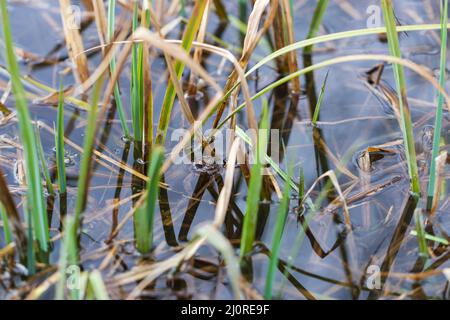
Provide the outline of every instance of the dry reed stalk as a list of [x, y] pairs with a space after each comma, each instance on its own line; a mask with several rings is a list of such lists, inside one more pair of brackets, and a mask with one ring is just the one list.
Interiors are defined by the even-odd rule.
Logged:
[[87, 57], [84, 53], [84, 48], [81, 36], [79, 30], [80, 25], [77, 25], [77, 17], [74, 16], [73, 8], [72, 8], [70, 0], [59, 0], [60, 6], [60, 11], [66, 43], [70, 59], [71, 59], [75, 66], [74, 66], [73, 70], [75, 78], [80, 82], [85, 82], [89, 77], [89, 73]]

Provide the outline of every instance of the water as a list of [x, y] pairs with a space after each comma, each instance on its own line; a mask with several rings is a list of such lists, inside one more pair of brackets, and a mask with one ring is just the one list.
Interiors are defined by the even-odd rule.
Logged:
[[[316, 91], [320, 88], [328, 71], [329, 75], [317, 129], [310, 126], [309, 97], [303, 94], [297, 102], [290, 94], [289, 86], [279, 87], [268, 95], [271, 112], [271, 126], [280, 130], [287, 151], [280, 166], [285, 169], [288, 161], [294, 162], [294, 180], [298, 182], [299, 168], [303, 167], [307, 190], [325, 170], [337, 170], [341, 187], [346, 197], [353, 229], [347, 235], [342, 207], [333, 203], [334, 195], [326, 197], [311, 222], [307, 234], [298, 251], [292, 252], [297, 236], [302, 229], [295, 194], [290, 204], [290, 211], [283, 236], [280, 257], [284, 262], [294, 252], [289, 278], [278, 271], [274, 288], [277, 297], [287, 299], [448, 298], [447, 281], [439, 274], [415, 280], [407, 276], [427, 269], [420, 265], [417, 238], [409, 234], [414, 227], [414, 220], [408, 207], [409, 185], [400, 129], [390, 106], [366, 85], [366, 73], [379, 62], [365, 61], [337, 65], [314, 72]], [[130, 168], [138, 168], [143, 165], [140, 155], [134, 152], [134, 144], [123, 139], [117, 115], [111, 114], [101, 125], [97, 150], [103, 154], [95, 163], [81, 237], [81, 256], [83, 270], [101, 267], [112, 298], [126, 298], [136, 283], [116, 286], [119, 275], [145, 263], [134, 249], [133, 220], [126, 217], [144, 183], [140, 179], [114, 165], [109, 159], [123, 162]], [[191, 239], [196, 226], [213, 219], [215, 206], [224, 174], [223, 167], [173, 165], [163, 177], [168, 188], [161, 191], [155, 225], [155, 261], [161, 261], [173, 256], [179, 247]], [[54, 47], [53, 58], [62, 57], [61, 63], [40, 66], [32, 59], [22, 61], [23, 73], [48, 86], [58, 87], [60, 75], [68, 67], [57, 1], [10, 2], [14, 38], [18, 47], [39, 57], [46, 57]], [[233, 297], [220, 255], [211, 248], [203, 247], [179, 271], [166, 273], [142, 292], [141, 297], [155, 299], [214, 299]], [[407, 86], [421, 171], [422, 189], [426, 190], [429, 155], [426, 136], [433, 122], [436, 90], [425, 80], [407, 69]], [[266, 247], [270, 250], [278, 206], [277, 195], [273, 193], [270, 201], [261, 204], [257, 238], [258, 244], [252, 256], [252, 270], [245, 275], [257, 292], [263, 292], [268, 264]], [[67, 145], [68, 213], [74, 208], [81, 149], [87, 113], [72, 105], [65, 105], [66, 136], [72, 143]], [[367, 27], [366, 9], [379, 1], [352, 1], [330, 1], [320, 33], [331, 33]], [[439, 32], [410, 32], [401, 36], [402, 56], [435, 71], [439, 69]], [[387, 45], [374, 35], [331, 42], [316, 46], [311, 60], [315, 63], [339, 56], [368, 53], [387, 54]], [[14, 177], [15, 164], [21, 153], [14, 143], [19, 144], [17, 122], [12, 120], [0, 125], [0, 134], [10, 138], [1, 140], [1, 165], [20, 209], [24, 189]], [[56, 109], [41, 98], [47, 94], [35, 88], [27, 88], [35, 95], [31, 106], [32, 118], [45, 124], [40, 130], [49, 168], [55, 174], [53, 124], [56, 120]], [[412, 0], [396, 3], [396, 14], [401, 24], [438, 23], [438, 9], [434, 2]], [[242, 33], [231, 23], [220, 25], [216, 15], [210, 14], [207, 41], [213, 33], [228, 43], [229, 48], [241, 47]], [[155, 115], [159, 114], [166, 86], [166, 74], [163, 57], [155, 55], [152, 66]], [[297, 1], [294, 6], [296, 40], [305, 39], [314, 7], [312, 1]], [[274, 63], [265, 66], [248, 80], [253, 94], [279, 77]], [[436, 236], [450, 232], [448, 183], [434, 222]], [[237, 169], [232, 210], [235, 216], [245, 212], [247, 185]], [[232, 67], [227, 63], [219, 73], [220, 58], [210, 54], [204, 62], [205, 69], [223, 86]], [[192, 104], [194, 116], [199, 115], [215, 92], [205, 86]], [[430, 261], [431, 268], [441, 270], [449, 267], [449, 250], [443, 246]], [[129, 63], [122, 74], [120, 82], [127, 114], [130, 119], [129, 91], [130, 69]], [[177, 128], [189, 128], [176, 101], [167, 137]], [[52, 236], [60, 235], [60, 201], [56, 198], [51, 216]], [[238, 250], [240, 226], [238, 219], [223, 231]], [[95, 27], [93, 23], [82, 32], [86, 49], [98, 44]], [[370, 152], [371, 168], [367, 171], [359, 165], [358, 157], [371, 148], [379, 148]], [[380, 290], [370, 290], [373, 270], [383, 271]], [[386, 65], [382, 76], [383, 84], [395, 87], [391, 66]], [[270, 52], [263, 43], [256, 49], [251, 65]], [[55, 240], [50, 263], [58, 262], [60, 240]], [[443, 126], [447, 145], [450, 135], [449, 116], [445, 114]], [[226, 1], [227, 12], [238, 17], [237, 3]], [[10, 297], [22, 291], [0, 289], [0, 297]], [[101, 59], [98, 52], [90, 57], [91, 72]], [[0, 79], [0, 94], [7, 88], [7, 76], [2, 72]], [[324, 186], [323, 182], [311, 191], [314, 200]], [[70, 71], [63, 79], [67, 87], [74, 83]], [[112, 248], [116, 254], [108, 263], [102, 263]], [[120, 232], [111, 239], [111, 231], [123, 222]], [[180, 30], [175, 28], [168, 37], [179, 38]], [[171, 150], [178, 141], [167, 141], [166, 150]], [[258, 99], [254, 109], [260, 113], [262, 103]], [[10, 97], [5, 104], [13, 110], [14, 102]], [[246, 121], [244, 115], [238, 117], [239, 124], [245, 125]], [[32, 284], [37, 284], [46, 277], [37, 277]], [[449, 180], [448, 165], [443, 176]], [[50, 289], [44, 297], [53, 296]], [[299, 63], [304, 60], [299, 52]], [[300, 82], [305, 89], [305, 78]]]

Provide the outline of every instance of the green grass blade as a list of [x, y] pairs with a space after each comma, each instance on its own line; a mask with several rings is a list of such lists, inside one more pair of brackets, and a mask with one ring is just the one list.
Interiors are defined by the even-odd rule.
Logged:
[[[393, 67], [399, 103], [401, 118], [401, 126], [403, 134], [409, 173], [411, 186], [411, 190], [417, 197], [420, 193], [420, 187], [417, 163], [412, 124], [409, 108], [407, 102], [407, 93], [406, 84], [403, 66], [394, 63]], [[401, 59], [401, 53], [398, 38], [396, 22], [391, 0], [382, 0], [382, 7], [385, 21], [390, 54]]]
[[[155, 140], [156, 144], [163, 145], [165, 141], [172, 109], [176, 94], [173, 83], [169, 80], [168, 86], [165, 94], [163, 103], [158, 124], [157, 135]], [[206, 0], [197, 0], [190, 18], [185, 29], [182, 40], [182, 47], [188, 52], [190, 51], [194, 38], [198, 31], [205, 9], [207, 2]], [[185, 64], [177, 60], [175, 64], [175, 69], [178, 79], [180, 79], [183, 73]]]
[[89, 286], [90, 288], [93, 292], [94, 297], [98, 300], [110, 300], [106, 287], [100, 272], [97, 270], [95, 270], [90, 273], [89, 278]]
[[46, 162], [44, 150], [42, 144], [39, 129], [37, 126], [35, 128], [37, 145], [39, 161], [40, 161], [42, 171], [44, 175], [46, 183], [46, 187], [49, 194], [53, 195], [54, 194], [54, 190], [48, 167], [47, 160]]
[[100, 77], [95, 84], [93, 91], [93, 96], [90, 108], [88, 114], [87, 126], [85, 132], [84, 144], [83, 149], [84, 151], [82, 156], [78, 181], [78, 187], [77, 198], [75, 208], [75, 221], [77, 228], [80, 227], [80, 221], [81, 215], [85, 208], [86, 204], [88, 187], [89, 187], [89, 181], [91, 172], [93, 151], [94, 145], [98, 111], [98, 104], [103, 81], [103, 77]]
[[[114, 89], [114, 95], [118, 113], [120, 121], [125, 137], [128, 138], [130, 137], [130, 134], [127, 123], [121, 96], [119, 86], [116, 82]], [[114, 38], [115, 20], [115, 16], [116, 0], [109, 0], [108, 5], [108, 16], [107, 35], [107, 39], [110, 43]], [[116, 60], [113, 56], [110, 63], [110, 70], [111, 74], [114, 74], [116, 69]]]
[[58, 102], [57, 116], [57, 120], [55, 132], [56, 161], [59, 191], [61, 195], [66, 193], [66, 179], [65, 158], [64, 135], [64, 99], [63, 92], [61, 84]]
[[416, 234], [418, 239], [420, 255], [424, 257], [428, 257], [428, 251], [426, 241], [425, 233], [424, 222], [421, 209], [417, 208], [414, 213], [416, 226]]
[[55, 295], [55, 300], [63, 300], [65, 296], [66, 289], [70, 289], [70, 295], [73, 299], [77, 300], [79, 295], [79, 290], [76, 288], [67, 288], [67, 273], [71, 270], [73, 272], [77, 270], [78, 260], [77, 237], [77, 227], [75, 217], [71, 216], [67, 216], [65, 220], [64, 227], [64, 232], [61, 246], [60, 250], [60, 254], [58, 264], [58, 268], [60, 275], [59, 280], [56, 286]]
[[[138, 142], [142, 141], [143, 125], [143, 102], [141, 88], [141, 81], [143, 81], [143, 67], [140, 58], [143, 47], [142, 43], [138, 43], [133, 45], [132, 51], [131, 82], [131, 98], [132, 120], [134, 139]], [[138, 28], [139, 4], [137, 0], [134, 5], [132, 27], [134, 32]]]
[[0, 1], [0, 8], [2, 20], [3, 32], [8, 68], [11, 78], [12, 88], [16, 102], [17, 115], [19, 123], [20, 132], [24, 150], [25, 160], [26, 177], [28, 186], [27, 190], [28, 204], [32, 211], [32, 215], [34, 222], [34, 233], [42, 251], [48, 251], [49, 235], [46, 207], [46, 204], [43, 195], [43, 189], [39, 167], [39, 159], [37, 147], [37, 142], [33, 128], [29, 111], [26, 99], [26, 94], [20, 78], [20, 70], [16, 58], [10, 28], [9, 16], [6, 1]]
[[[435, 119], [433, 143], [429, 177], [427, 205], [427, 209], [430, 210], [433, 203], [433, 199], [435, 192], [436, 178], [436, 163], [435, 159], [439, 156], [441, 135], [442, 126], [443, 110], [444, 98], [441, 92], [439, 92]], [[439, 82], [441, 87], [445, 89], [446, 75], [447, 44], [447, 28], [445, 27], [448, 23], [448, 0], [444, 0], [444, 5], [441, 11], [441, 48], [440, 71]]]
[[[30, 275], [34, 275], [36, 271], [36, 254], [34, 246], [33, 235], [33, 222], [32, 211], [26, 206], [24, 206], [25, 210], [24, 214], [28, 218], [26, 218], [28, 233], [27, 238], [28, 236], [27, 247], [27, 264], [28, 272]], [[24, 200], [25, 204], [27, 204], [27, 199]]]
[[[283, 194], [279, 207], [277, 219], [272, 242], [272, 247], [268, 271], [267, 274], [265, 287], [264, 298], [268, 300], [272, 299], [273, 285], [275, 278], [275, 273], [277, 269], [281, 244], [282, 235], [284, 230], [286, 219], [289, 211], [289, 207], [291, 194], [291, 188], [289, 183], [285, 183]], [[291, 175], [289, 173], [289, 178]]]
[[314, 108], [314, 113], [312, 121], [312, 125], [315, 126], [316, 126], [318, 119], [319, 119], [320, 111], [322, 103], [326, 85], [329, 73], [327, 72], [319, 95], [315, 109]]
[[142, 254], [146, 254], [150, 252], [153, 244], [153, 234], [154, 214], [159, 192], [159, 185], [161, 177], [161, 170], [164, 160], [164, 148], [156, 146], [153, 150], [150, 159], [150, 165], [148, 171], [148, 175], [149, 179], [147, 183], [146, 195], [146, 199], [144, 204], [136, 210], [135, 216], [136, 232], [136, 242], [137, 250]]
[[[433, 241], [437, 243], [442, 244], [447, 246], [450, 245], [450, 244], [446, 239], [432, 235], [428, 234], [424, 234], [425, 239], [431, 241]], [[414, 236], [418, 236], [418, 232], [415, 230], [411, 230], [410, 235]]]
[[255, 234], [262, 185], [263, 177], [263, 163], [264, 155], [266, 155], [268, 135], [268, 130], [269, 126], [268, 121], [268, 112], [267, 101], [263, 107], [263, 114], [259, 131], [255, 153], [255, 162], [251, 169], [251, 174], [248, 191], [248, 196], [246, 206], [246, 214], [245, 214], [240, 247], [240, 255], [241, 259], [252, 250]]
[[[300, 41], [287, 46], [272, 53], [263, 58], [248, 71], [246, 73], [246, 78], [264, 65], [271, 61], [292, 51], [298, 50], [309, 46], [327, 42], [356, 37], [386, 33], [386, 27], [380, 27], [378, 28], [369, 28], [346, 31], [320, 36]], [[441, 26], [438, 24], [421, 24], [419, 25], [409, 25], [396, 27], [398, 32], [426, 31], [435, 30], [440, 30]], [[232, 92], [239, 83], [239, 82], [230, 90]], [[450, 25], [446, 26], [450, 28]]]
[[3, 205], [0, 202], [0, 214], [1, 220], [3, 224], [3, 230], [4, 240], [7, 245], [13, 241], [11, 230], [9, 223], [9, 220], [5, 209]]
[[[315, 37], [319, 29], [323, 19], [323, 17], [327, 8], [329, 0], [319, 0], [316, 6], [310, 26], [307, 37], [307, 39], [311, 39], [311, 38]], [[306, 47], [305, 46], [304, 53], [310, 53], [312, 52], [313, 46], [311, 45]]]

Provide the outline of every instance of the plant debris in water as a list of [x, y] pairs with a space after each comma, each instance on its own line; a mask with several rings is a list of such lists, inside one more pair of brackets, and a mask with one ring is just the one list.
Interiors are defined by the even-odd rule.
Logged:
[[[168, 1], [89, 0], [1, 1], [0, 84], [0, 299], [449, 299], [450, 235], [450, 126], [447, 63], [448, 0], [363, 1], [221, 0]], [[68, 285], [68, 277], [76, 277], [78, 286]]]

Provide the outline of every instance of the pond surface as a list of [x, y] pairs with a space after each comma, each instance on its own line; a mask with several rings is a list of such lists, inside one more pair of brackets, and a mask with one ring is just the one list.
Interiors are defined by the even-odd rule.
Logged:
[[[420, 259], [417, 238], [410, 233], [415, 227], [413, 213], [409, 208], [409, 181], [399, 125], [383, 91], [368, 84], [368, 72], [378, 65], [380, 61], [356, 61], [314, 71], [315, 94], [308, 93], [305, 77], [300, 78], [303, 91], [299, 98], [292, 94], [288, 85], [281, 86], [265, 95], [269, 101], [271, 128], [280, 130], [285, 152], [280, 166], [285, 170], [289, 162], [294, 164], [294, 181], [299, 181], [299, 171], [303, 168], [306, 190], [326, 171], [335, 170], [349, 207], [352, 231], [346, 231], [342, 206], [333, 201], [337, 195], [331, 191], [324, 196], [317, 213], [299, 210], [297, 194], [293, 195], [282, 241], [280, 256], [284, 271], [288, 257], [292, 257], [287, 273], [277, 272], [274, 288], [278, 299], [362, 299], [449, 298], [448, 281], [439, 271], [450, 267], [448, 247], [433, 244], [435, 256], [424, 266]], [[150, 264], [135, 251], [133, 221], [128, 215], [143, 186], [143, 181], [114, 163], [120, 162], [139, 172], [141, 160], [132, 143], [124, 140], [117, 114], [111, 111], [101, 126], [96, 147], [101, 156], [96, 158], [81, 237], [82, 269], [100, 268], [113, 298], [126, 298], [137, 282], [117, 285], [116, 281], [121, 274], [132, 271], [137, 265]], [[188, 164], [171, 166], [163, 178], [168, 187], [161, 190], [155, 224], [155, 262], [172, 256], [191, 239], [197, 226], [214, 218], [215, 204], [223, 182], [225, 168], [209, 171]], [[9, 1], [13, 34], [17, 47], [28, 53], [21, 62], [23, 73], [46, 86], [57, 88], [62, 74], [67, 88], [74, 83], [65, 47], [57, 0], [42, 1]], [[153, 299], [232, 299], [232, 292], [221, 256], [210, 247], [202, 247], [191, 260], [180, 269], [164, 274], [142, 292], [141, 297]], [[409, 103], [413, 121], [423, 191], [427, 188], [430, 151], [428, 140], [434, 121], [436, 90], [430, 83], [410, 70], [406, 70]], [[257, 244], [251, 257], [251, 267], [245, 275], [257, 292], [263, 292], [279, 202], [274, 192], [270, 201], [261, 202], [257, 231]], [[67, 104], [65, 110], [67, 165], [68, 187], [67, 212], [73, 212], [87, 113], [75, 105]], [[0, 124], [0, 163], [19, 207], [23, 205], [24, 187], [17, 172], [21, 152], [17, 121], [13, 119]], [[319, 33], [324, 34], [366, 28], [368, 19], [367, 8], [380, 1], [331, 1]], [[440, 43], [438, 31], [403, 32], [400, 37], [403, 57], [429, 69], [437, 76], [439, 72]], [[388, 54], [387, 44], [376, 34], [325, 43], [315, 46], [312, 56], [305, 59], [316, 63], [336, 57], [354, 54]], [[50, 171], [55, 175], [55, 160], [53, 126], [56, 120], [56, 107], [47, 101], [48, 92], [28, 83], [26, 87], [30, 94], [32, 118], [39, 122], [42, 142]], [[436, 1], [407, 0], [396, 2], [396, 15], [401, 25], [439, 23], [439, 8]], [[238, 252], [242, 217], [246, 210], [247, 186], [240, 170], [236, 171], [231, 213], [235, 218], [229, 220], [224, 232]], [[244, 35], [234, 22], [222, 23], [211, 13], [206, 39], [211, 44], [219, 37], [237, 57]], [[153, 87], [155, 115], [159, 114], [167, 83], [167, 72], [163, 56], [154, 54], [152, 60]], [[316, 1], [294, 1], [295, 35], [297, 41], [305, 39]], [[434, 235], [445, 238], [450, 231], [449, 186], [446, 182], [433, 225]], [[62, 205], [58, 197], [49, 200], [52, 234], [55, 238], [50, 263], [57, 263], [59, 255]], [[248, 80], [253, 94], [281, 77], [274, 63], [268, 63]], [[233, 66], [221, 63], [221, 58], [212, 54], [204, 57], [204, 68], [223, 86]], [[317, 127], [311, 125], [310, 104], [317, 96], [327, 74], [328, 78]], [[128, 63], [119, 81], [127, 114], [130, 120], [130, 66]], [[191, 102], [194, 115], [199, 115], [215, 92], [206, 86]], [[168, 138], [174, 130], [189, 127], [176, 101], [170, 124]], [[86, 49], [99, 45], [94, 23], [88, 23], [82, 34]], [[395, 88], [392, 67], [386, 64], [380, 78], [384, 89]], [[262, 41], [251, 58], [250, 66], [271, 52], [266, 41]], [[8, 77], [1, 57], [0, 96], [7, 90]], [[449, 115], [445, 111], [443, 131], [447, 151], [450, 137]], [[304, 239], [301, 243], [296, 240], [306, 216], [312, 217]], [[239, 11], [236, 1], [224, 1], [228, 13], [238, 19]], [[96, 51], [88, 57], [91, 71], [101, 62], [101, 53]], [[20, 290], [3, 290], [0, 285], [0, 297], [5, 298], [21, 294]], [[380, 286], [373, 291], [371, 275], [381, 270]], [[317, 199], [326, 185], [321, 182], [312, 190], [311, 198]], [[183, 27], [177, 26], [166, 37], [179, 39]], [[369, 149], [370, 164], [367, 168], [360, 162]], [[171, 150], [179, 140], [166, 142], [166, 150]], [[14, 110], [14, 101], [11, 96], [4, 105]], [[254, 109], [260, 114], [262, 100], [256, 100]], [[41, 63], [44, 57], [61, 61], [57, 63]], [[111, 238], [112, 229], [123, 223], [120, 231]], [[238, 117], [238, 123], [245, 127], [246, 122], [243, 114]], [[448, 164], [444, 173], [444, 183], [450, 176]], [[299, 64], [308, 63], [298, 51]], [[185, 72], [186, 85], [190, 72]], [[175, 17], [166, 17], [165, 24]], [[44, 297], [52, 298], [51, 290]]]

